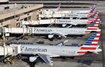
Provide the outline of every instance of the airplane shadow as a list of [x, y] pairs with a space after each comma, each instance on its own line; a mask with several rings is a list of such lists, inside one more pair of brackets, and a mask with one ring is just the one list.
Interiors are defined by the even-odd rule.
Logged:
[[28, 62], [30, 61], [27, 59], [20, 59], [23, 61], [27, 63], [28, 65], [29, 63], [29, 67], [35, 67], [36, 63], [32, 62]]
[[40, 62], [44, 62], [43, 61], [39, 56], [34, 62], [30, 62], [29, 59], [29, 57], [22, 59], [21, 60], [27, 63], [28, 65], [29, 63], [29, 67], [36, 67], [34, 66]]

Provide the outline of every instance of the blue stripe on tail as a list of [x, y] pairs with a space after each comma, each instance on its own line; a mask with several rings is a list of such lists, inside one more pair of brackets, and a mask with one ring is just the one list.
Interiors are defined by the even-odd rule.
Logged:
[[90, 13], [94, 13], [93, 12], [95, 9], [94, 7]]
[[97, 12], [97, 10], [91, 17], [90, 19], [93, 19]]
[[84, 45], [91, 45], [91, 44], [98, 32], [95, 32], [88, 40]]
[[96, 5], [94, 5], [90, 8], [93, 9], [93, 7]]
[[90, 27], [94, 27], [95, 23], [97, 22], [98, 18], [89, 26]]
[[60, 6], [60, 2], [58, 6], [57, 8], [61, 7]]

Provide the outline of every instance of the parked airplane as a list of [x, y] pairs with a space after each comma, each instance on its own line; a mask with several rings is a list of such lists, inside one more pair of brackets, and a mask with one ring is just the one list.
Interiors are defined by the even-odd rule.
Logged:
[[80, 14], [84, 13], [88, 13], [86, 14], [91, 13], [92, 9], [93, 11], [95, 7], [96, 9], [96, 5], [94, 5], [89, 9], [91, 10], [73, 10], [72, 13], [82, 13]]
[[44, 27], [35, 27], [34, 32], [34, 34], [48, 34], [48, 38], [51, 39], [56, 35], [60, 37], [65, 37], [66, 38], [65, 34], [66, 35], [82, 35], [91, 33], [93, 31], [101, 31], [98, 27], [100, 21], [100, 17], [98, 21], [98, 17], [88, 28], [69, 28], [69, 26], [64, 28], [54, 28], [46, 27], [48, 28]]
[[35, 62], [38, 57], [39, 57], [46, 63], [50, 65], [52, 65], [51, 57], [60, 57], [60, 56], [64, 57], [62, 56], [67, 57], [73, 56], [71, 57], [76, 56], [80, 56], [85, 54], [89, 52], [92, 53], [99, 54], [97, 53], [102, 51], [103, 50], [99, 48], [99, 45], [97, 45], [99, 40], [100, 34], [100, 32], [95, 32], [88, 40], [84, 45], [76, 47], [72, 46], [64, 46], [64, 43], [68, 41], [66, 40], [61, 42], [53, 45], [52, 46], [48, 45], [22, 45], [21, 54], [30, 55], [29, 60], [31, 62]]
[[54, 24], [62, 24], [63, 28], [64, 27], [68, 24], [75, 25], [84, 25], [92, 23], [94, 21], [96, 21], [94, 20], [98, 17], [98, 13], [100, 12], [96, 11], [98, 12], [95, 12], [93, 16], [92, 16], [88, 19], [57, 19], [56, 23]]
[[69, 13], [60, 13], [64, 11], [59, 11], [55, 12], [51, 11], [53, 12], [49, 11], [51, 12], [47, 11], [43, 11], [42, 13], [44, 14], [39, 14], [39, 19], [44, 18], [60, 18], [58, 17], [67, 18], [85, 18], [90, 17], [96, 12], [96, 8], [95, 8], [89, 13], [84, 13], [86, 12], [82, 13], [71, 13], [73, 12]]
[[49, 9], [47, 10], [54, 11], [59, 11], [60, 9], [61, 3], [59, 3], [58, 7], [55, 9]]
[[96, 12], [96, 8], [95, 8], [89, 13], [68, 13], [67, 12], [66, 17], [74, 17], [83, 18], [90, 17]]

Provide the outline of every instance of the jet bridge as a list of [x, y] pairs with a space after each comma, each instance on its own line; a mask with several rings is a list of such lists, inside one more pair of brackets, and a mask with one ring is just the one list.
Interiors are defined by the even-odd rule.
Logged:
[[3, 27], [2, 30], [1, 34], [2, 33], [6, 33], [19, 34], [29, 34], [34, 33], [34, 27], [21, 28], [9, 28]]
[[72, 11], [71, 10], [61, 11], [55, 11], [47, 10], [49, 11], [43, 10], [42, 13], [42, 15], [53, 14], [63, 14], [72, 13]]
[[2, 58], [0, 58], [0, 62], [1, 61], [7, 58], [7, 57], [13, 55], [11, 56], [15, 56], [21, 53], [21, 47], [23, 46], [19, 45], [13, 45], [15, 44], [11, 45], [5, 45], [5, 42], [3, 46], [0, 46], [0, 56], [2, 56]]
[[65, 14], [69, 14], [67, 13], [72, 14], [86, 14], [87, 13], [88, 14], [90, 10], [69, 10], [57, 11], [47, 10], [43, 10], [42, 13], [42, 15], [53, 14], [63, 14], [61, 13]]
[[[43, 20], [38, 20], [26, 21], [21, 21], [20, 24], [21, 26], [28, 25], [34, 25], [47, 24], [70, 24], [74, 25], [77, 24], [77, 25], [80, 24], [81, 21], [81, 26], [84, 22], [88, 22], [88, 19], [81, 20], [79, 19], [41, 19]], [[78, 23], [77, 22], [78, 20]]]
[[47, 19], [43, 20], [38, 20], [26, 21], [21, 21], [20, 24], [21, 26], [26, 25], [33, 25], [46, 24], [52, 24], [57, 22], [57, 19]]

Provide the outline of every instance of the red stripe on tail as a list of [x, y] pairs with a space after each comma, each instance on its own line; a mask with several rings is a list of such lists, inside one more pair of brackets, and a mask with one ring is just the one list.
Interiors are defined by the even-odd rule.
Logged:
[[96, 50], [96, 47], [81, 47], [80, 51], [81, 50]]
[[97, 28], [87, 28], [87, 30], [97, 30]]
[[80, 54], [81, 53], [87, 53], [87, 51], [80, 51], [76, 52]]
[[93, 42], [98, 42], [98, 40], [93, 40]]
[[90, 33], [92, 31], [85, 31], [85, 33]]
[[93, 43], [89, 46], [97, 46], [97, 44]]

